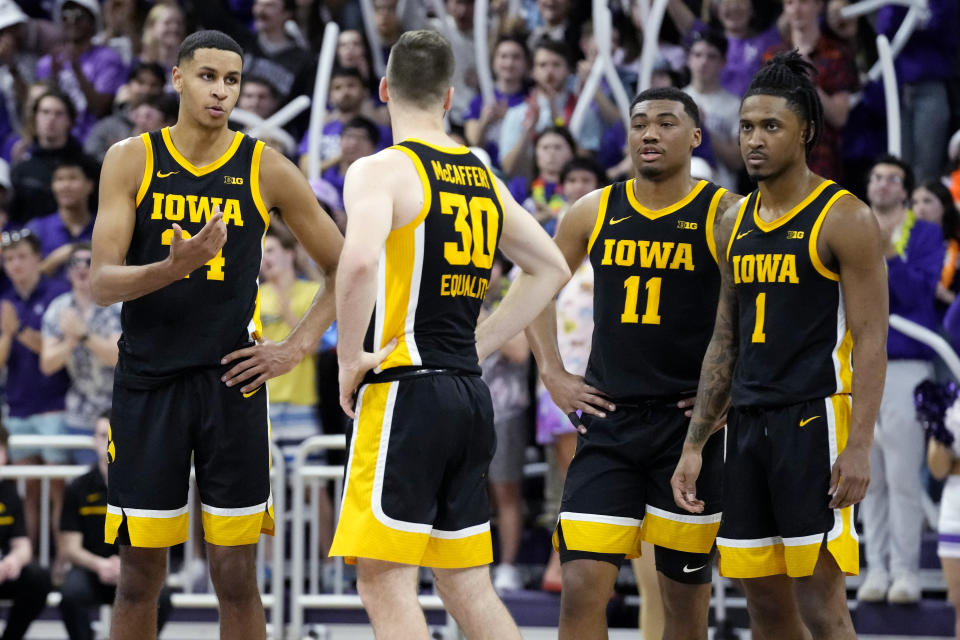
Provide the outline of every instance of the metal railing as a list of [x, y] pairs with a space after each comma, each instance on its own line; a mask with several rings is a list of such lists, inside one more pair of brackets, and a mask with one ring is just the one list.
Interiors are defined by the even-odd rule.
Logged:
[[[283, 638], [284, 624], [284, 582], [286, 494], [285, 461], [279, 447], [271, 444], [273, 461], [270, 473], [273, 490], [275, 531], [269, 581], [266, 570], [265, 547], [261, 543], [257, 547], [257, 578], [263, 606], [270, 611], [270, 624], [273, 639], [278, 640]], [[51, 515], [50, 480], [69, 480], [87, 472], [90, 467], [82, 465], [0, 465], [0, 479], [12, 479], [22, 484], [27, 480], [40, 479], [41, 487], [39, 544], [37, 551], [38, 562], [44, 566], [51, 566]], [[194, 593], [194, 585], [190, 573], [191, 558], [198, 557], [200, 541], [193, 525], [200, 518], [199, 501], [195, 499], [195, 475], [192, 469], [188, 503], [191, 523], [185, 548], [183, 569], [167, 577], [169, 581], [180, 586], [185, 592], [172, 594], [172, 601], [175, 606], [187, 608], [217, 608], [218, 604], [214, 593]], [[8, 448], [93, 449], [93, 436], [59, 436], [11, 435]], [[52, 594], [47, 604], [54, 607], [59, 601], [59, 594]], [[270, 592], [265, 594], [268, 584]]]

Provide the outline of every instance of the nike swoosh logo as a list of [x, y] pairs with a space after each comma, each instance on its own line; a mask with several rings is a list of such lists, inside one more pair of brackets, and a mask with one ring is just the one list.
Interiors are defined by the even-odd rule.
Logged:
[[261, 386], [250, 392], [246, 393], [242, 393], [243, 397], [247, 398], [251, 397], [260, 391], [263, 387], [263, 385], [261, 385]]
[[707, 565], [705, 564], [698, 567], [690, 569], [686, 564], [682, 569], [684, 573], [693, 573], [698, 571], [706, 567]]
[[177, 174], [180, 172], [178, 171], [174, 171], [166, 173], [163, 173], [159, 171], [157, 171], [156, 176], [159, 178], [165, 178], [171, 175]]
[[610, 222], [611, 226], [619, 223], [630, 218], [632, 216], [627, 216], [622, 218], [616, 219], [611, 219]]
[[748, 230], [748, 231], [741, 233], [736, 236], [737, 241], [738, 240], [742, 238], [751, 233], [752, 233], [753, 229]]
[[803, 427], [811, 421], [821, 417], [820, 415], [802, 420], [799, 423], [799, 427]]

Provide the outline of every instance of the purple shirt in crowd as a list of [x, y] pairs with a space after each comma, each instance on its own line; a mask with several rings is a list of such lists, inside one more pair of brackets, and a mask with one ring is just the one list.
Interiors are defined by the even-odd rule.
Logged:
[[[742, 97], [746, 91], [753, 76], [762, 64], [762, 57], [767, 50], [781, 41], [780, 34], [775, 24], [766, 30], [755, 35], [745, 38], [727, 37], [728, 47], [725, 66], [721, 73], [720, 82], [726, 90], [738, 97]], [[691, 32], [705, 33], [709, 27], [698, 19], [694, 21]]]
[[[320, 157], [325, 160], [335, 158], [340, 155], [340, 139], [344, 124], [338, 120], [333, 120], [323, 125], [320, 144]], [[391, 128], [378, 124], [379, 139], [376, 145], [376, 152], [385, 149], [393, 144]], [[308, 151], [309, 131], [302, 138], [298, 150], [299, 155], [305, 155]]]
[[41, 242], [42, 256], [46, 257], [53, 251], [66, 244], [78, 242], [91, 242], [95, 218], [91, 217], [90, 223], [76, 236], [72, 235], [60, 216], [59, 211], [48, 215], [36, 218], [28, 222], [26, 226]]
[[[939, 322], [934, 302], [937, 283], [939, 282], [943, 264], [944, 248], [942, 231], [937, 225], [920, 220], [915, 220], [905, 247], [904, 255], [886, 259], [891, 312], [935, 331], [939, 330]], [[890, 327], [888, 335], [887, 350], [889, 359], [932, 359], [933, 353], [929, 348]]]
[[[960, 11], [956, 0], [929, 0], [930, 20], [916, 30], [895, 59], [898, 84], [916, 83], [931, 80], [946, 80], [955, 74], [954, 63], [960, 38], [957, 33], [960, 28]], [[887, 35], [892, 41], [908, 10], [905, 6], [885, 6], [877, 13], [877, 33]]]
[[[12, 344], [7, 366], [8, 371], [6, 393], [10, 416], [20, 418], [52, 411], [62, 411], [65, 407], [65, 395], [69, 385], [69, 377], [64, 369], [50, 376], [41, 373], [39, 367], [39, 356], [15, 339]], [[26, 299], [20, 297], [16, 290], [11, 288], [0, 299], [10, 301], [16, 309], [21, 326], [41, 331], [43, 313], [53, 299], [69, 290], [69, 286], [65, 282], [41, 277], [37, 285]]]
[[[483, 147], [489, 155], [494, 166], [499, 166], [499, 150], [498, 146], [499, 132], [499, 123], [493, 123], [487, 130], [485, 143]], [[505, 94], [498, 89], [494, 88], [494, 96], [496, 101], [506, 101], [507, 107], [514, 107], [525, 101], [529, 93], [526, 88], [519, 92], [510, 94]], [[463, 115], [463, 121], [479, 119], [483, 108], [483, 95], [477, 95], [472, 99]]]
[[[115, 95], [117, 91], [127, 80], [127, 70], [120, 56], [114, 49], [104, 46], [93, 46], [80, 56], [79, 60], [81, 72], [91, 82], [98, 93]], [[61, 90], [69, 96], [77, 110], [78, 116], [73, 129], [73, 135], [82, 143], [97, 120], [97, 116], [89, 111], [87, 100], [75, 75], [70, 61], [61, 55], [61, 68], [57, 81]], [[36, 76], [38, 80], [48, 79], [52, 71], [52, 54], [47, 54], [37, 62]]]

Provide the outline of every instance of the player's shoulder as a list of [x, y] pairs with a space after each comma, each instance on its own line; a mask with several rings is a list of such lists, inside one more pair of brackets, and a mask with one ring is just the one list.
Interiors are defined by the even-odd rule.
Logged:
[[408, 181], [411, 175], [417, 174], [417, 167], [411, 157], [404, 151], [396, 147], [388, 147], [373, 154], [361, 158], [352, 163], [346, 172], [346, 180], [355, 180], [359, 179], [372, 180], [381, 185], [388, 184], [397, 180]]
[[829, 221], [832, 217], [834, 223], [857, 224], [868, 221], [875, 222], [875, 217], [869, 206], [849, 191], [842, 190], [837, 193], [838, 196], [830, 207], [827, 218]]
[[122, 168], [128, 163], [134, 162], [139, 160], [141, 167], [147, 153], [147, 148], [143, 134], [126, 138], [115, 143], [109, 147], [104, 158], [104, 168], [109, 163], [115, 164]]

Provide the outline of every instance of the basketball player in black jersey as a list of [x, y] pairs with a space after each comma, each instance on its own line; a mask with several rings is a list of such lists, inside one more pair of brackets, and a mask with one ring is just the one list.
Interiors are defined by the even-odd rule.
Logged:
[[688, 419], [678, 401], [694, 394], [702, 358], [711, 334], [720, 280], [712, 234], [717, 214], [740, 198], [715, 185], [690, 177], [691, 152], [700, 144], [699, 110], [688, 94], [670, 88], [645, 90], [632, 101], [629, 142], [636, 178], [595, 191], [578, 200], [560, 222], [555, 240], [573, 270], [588, 256], [594, 270], [594, 329], [590, 358], [584, 379], [566, 372], [557, 349], [555, 305], [549, 305], [527, 332], [545, 384], [557, 405], [574, 419], [576, 410], [584, 412], [577, 450], [568, 472], [554, 543], [563, 561], [560, 639], [606, 638], [606, 608], [624, 557], [639, 557], [641, 539], [654, 544], [665, 615], [664, 638], [700, 638], [706, 636], [714, 540], [720, 517], [721, 437], [713, 439], [706, 465], [715, 478], [706, 513], [694, 517], [679, 511], [673, 503], [669, 480], [681, 450]]
[[[102, 174], [99, 212], [93, 236], [92, 290], [98, 305], [123, 301], [122, 333], [112, 409], [106, 540], [120, 542], [121, 570], [111, 628], [112, 640], [155, 638], [157, 598], [165, 579], [167, 548], [188, 538], [187, 494], [191, 458], [196, 469], [211, 576], [219, 601], [221, 638], [265, 639], [265, 618], [255, 578], [255, 544], [261, 532], [273, 531], [266, 379], [288, 371], [315, 346], [334, 315], [334, 279], [342, 238], [295, 166], [263, 143], [227, 129], [227, 119], [239, 95], [243, 50], [221, 32], [205, 31], [191, 34], [181, 45], [171, 81], [180, 96], [179, 119], [173, 127], [122, 141], [107, 151]], [[271, 212], [281, 215], [325, 275], [325, 286], [304, 319], [284, 342], [276, 344], [260, 341], [258, 277], [263, 239]]]
[[743, 579], [753, 628], [766, 639], [835, 639], [856, 637], [847, 607], [844, 574], [857, 574], [860, 562], [851, 506], [863, 499], [869, 479], [869, 454], [884, 381], [888, 301], [879, 227], [867, 206], [842, 188], [808, 170], [805, 159], [822, 126], [822, 110], [811, 78], [815, 69], [795, 51], [778, 55], [753, 78], [740, 109], [740, 147], [747, 169], [760, 188], [724, 214], [716, 233], [723, 279], [714, 332], [704, 362], [692, 421], [673, 481], [675, 503], [694, 514], [704, 508], [697, 496], [702, 448], [730, 399], [724, 478], [724, 515], [717, 538], [722, 575]]
[[[562, 256], [539, 225], [510, 197], [509, 192], [475, 156], [444, 133], [443, 117], [452, 100], [453, 53], [447, 40], [433, 31], [405, 32], [392, 48], [379, 94], [389, 108], [396, 145], [356, 162], [347, 173], [344, 196], [348, 221], [337, 286], [341, 406], [354, 418], [340, 518], [330, 554], [356, 558], [358, 590], [378, 638], [427, 640], [429, 633], [417, 599], [418, 565], [433, 567], [438, 594], [469, 639], [509, 640], [521, 638], [514, 622], [492, 588], [488, 568], [492, 555], [485, 477], [495, 443], [489, 392], [480, 378], [480, 361], [525, 327], [570, 277]], [[500, 249], [523, 270], [496, 311], [478, 327], [477, 319], [499, 238]]]

